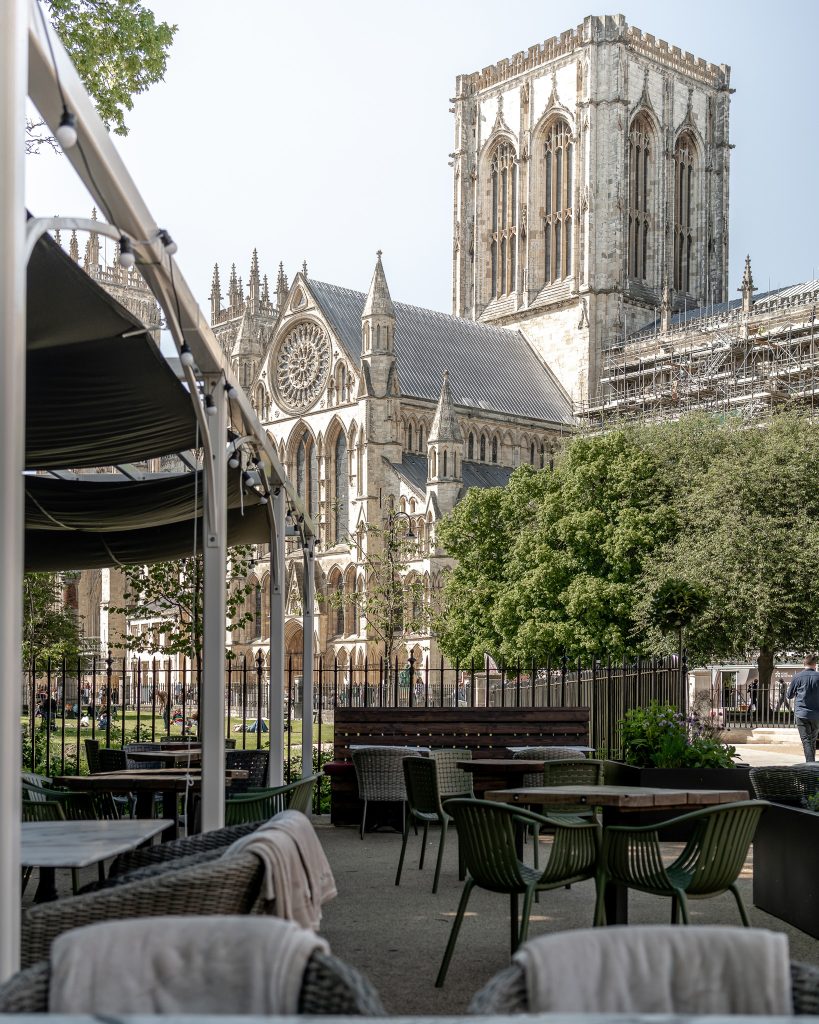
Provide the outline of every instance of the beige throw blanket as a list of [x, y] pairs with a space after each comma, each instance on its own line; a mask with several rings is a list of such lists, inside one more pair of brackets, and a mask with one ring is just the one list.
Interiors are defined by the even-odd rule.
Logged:
[[544, 936], [524, 944], [512, 958], [525, 969], [530, 1013], [594, 1013], [789, 1015], [793, 1014], [787, 936], [757, 929], [679, 926], [618, 926], [574, 931]]
[[265, 868], [264, 895], [268, 901], [275, 899], [275, 912], [277, 916], [291, 920], [307, 928], [318, 929], [322, 915], [321, 906], [337, 894], [332, 871], [310, 820], [303, 813], [287, 810], [275, 816], [255, 831], [232, 844], [226, 852], [226, 856], [239, 852], [252, 852], [262, 859]]
[[49, 1012], [68, 1014], [296, 1015], [305, 967], [314, 950], [329, 951], [327, 943], [313, 933], [279, 918], [251, 916], [170, 916], [111, 921], [75, 929], [58, 936], [50, 950]]

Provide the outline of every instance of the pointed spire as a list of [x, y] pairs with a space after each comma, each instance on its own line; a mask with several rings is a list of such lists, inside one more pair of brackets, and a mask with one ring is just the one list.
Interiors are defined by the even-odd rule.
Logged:
[[[96, 231], [92, 231], [89, 235], [86, 245], [84, 259], [84, 268], [86, 272], [97, 269], [99, 265], [100, 255], [99, 236]], [[92, 208], [91, 221], [97, 221], [97, 212], [96, 207]]]
[[276, 296], [277, 306], [280, 312], [283, 310], [288, 290], [288, 281], [283, 269], [283, 263], [280, 261], [278, 272], [276, 287]]
[[305, 280], [308, 278], [308, 266], [305, 258], [302, 265], [302, 273]]
[[[57, 228], [54, 233], [55, 240], [58, 245], [62, 246], [61, 237], [61, 232], [59, 228]], [[55, 214], [55, 218], [59, 215]]]
[[377, 260], [369, 291], [363, 312], [362, 317], [377, 315], [389, 316], [394, 318], [395, 312], [387, 284], [381, 258], [382, 250], [377, 251]]
[[248, 294], [249, 306], [249, 310], [252, 315], [258, 314], [260, 310], [260, 280], [257, 251], [254, 247], [251, 260], [251, 267], [249, 279], [249, 289]]
[[444, 369], [442, 385], [440, 395], [434, 418], [429, 432], [428, 443], [450, 442], [463, 443], [463, 434], [455, 414], [449, 382], [448, 370]]
[[660, 328], [662, 333], [667, 333], [671, 328], [672, 305], [670, 291], [667, 277], [664, 277], [663, 281], [660, 314]]
[[221, 312], [221, 290], [220, 277], [218, 263], [215, 262], [212, 279], [212, 286], [210, 295], [211, 309], [211, 324], [216, 323]]
[[746, 255], [745, 266], [740, 288], [738, 289], [742, 295], [742, 311], [747, 313], [751, 311], [754, 303], [753, 292], [757, 290], [753, 282], [751, 267], [750, 256]]
[[231, 272], [229, 281], [228, 298], [228, 306], [234, 313], [239, 304], [239, 285], [236, 273], [235, 263], [231, 265]]
[[73, 230], [71, 236], [69, 246], [69, 256], [75, 263], [79, 263], [79, 250], [76, 230]]
[[261, 299], [262, 305], [269, 313], [270, 299], [268, 277], [265, 273], [262, 280], [262, 286]]

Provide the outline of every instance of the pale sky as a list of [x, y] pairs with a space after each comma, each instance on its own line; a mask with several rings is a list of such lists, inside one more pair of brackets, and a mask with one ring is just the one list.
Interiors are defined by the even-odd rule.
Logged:
[[[623, 13], [629, 23], [713, 63], [731, 65], [731, 101], [730, 297], [734, 297], [748, 252], [759, 291], [819, 276], [816, 119], [819, 4], [814, 0], [673, 0], [639, 0], [595, 9], [586, 2], [545, 0], [316, 0], [301, 4], [272, 0], [146, 0], [159, 18], [179, 24], [164, 81], [139, 98], [127, 120], [131, 135], [116, 142], [154, 217], [179, 243], [178, 264], [207, 314], [213, 262], [219, 262], [224, 293], [232, 262], [246, 283], [254, 246], [273, 289], [280, 259], [290, 280], [306, 258], [310, 277], [362, 291], [368, 289], [377, 249], [381, 249], [393, 299], [451, 312], [452, 173], [447, 156], [454, 148], [454, 121], [449, 109], [457, 74], [470, 73], [579, 24], [585, 15]], [[92, 203], [63, 159], [44, 154], [26, 159], [27, 201], [33, 213], [87, 216]]]

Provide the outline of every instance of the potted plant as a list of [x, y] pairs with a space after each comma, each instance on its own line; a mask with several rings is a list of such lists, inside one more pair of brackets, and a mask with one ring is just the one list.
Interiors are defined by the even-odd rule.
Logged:
[[745, 789], [750, 793], [748, 767], [735, 764], [736, 748], [722, 741], [718, 729], [706, 718], [695, 713], [686, 716], [673, 706], [654, 701], [646, 707], [629, 710], [619, 724], [623, 762], [609, 762], [605, 779], [612, 784], [632, 784], [664, 788]]

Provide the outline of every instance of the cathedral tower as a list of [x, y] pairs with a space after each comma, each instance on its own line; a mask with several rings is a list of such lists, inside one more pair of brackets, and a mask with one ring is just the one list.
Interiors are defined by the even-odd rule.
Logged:
[[579, 26], [473, 74], [457, 77], [455, 100], [453, 310], [458, 315], [520, 329], [554, 371], [577, 405], [596, 396], [600, 350], [654, 319], [667, 278], [675, 311], [727, 300], [730, 68], [710, 63], [628, 25], [623, 16], [587, 17]]

